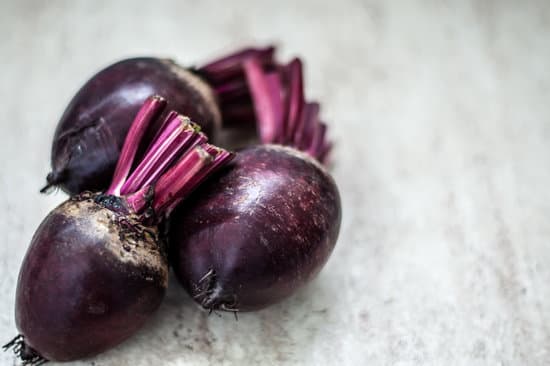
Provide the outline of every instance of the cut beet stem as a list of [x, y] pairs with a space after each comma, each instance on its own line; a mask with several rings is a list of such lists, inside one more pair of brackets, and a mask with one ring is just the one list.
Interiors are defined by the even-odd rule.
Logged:
[[149, 97], [140, 110], [132, 126], [122, 149], [123, 153], [117, 164], [116, 173], [110, 188], [106, 193], [115, 196], [122, 196], [129, 210], [138, 214], [143, 213], [149, 206], [153, 209], [159, 220], [163, 218], [202, 182], [205, 178], [232, 158], [233, 154], [207, 143], [207, 136], [201, 132], [199, 126], [187, 118], [174, 112], [169, 113], [156, 137], [148, 148], [144, 157], [132, 172], [129, 172], [134, 162], [135, 156], [146, 129], [160, 114], [166, 103], [163, 99], [157, 96]]
[[299, 59], [294, 58], [286, 68], [288, 75], [288, 87], [286, 108], [287, 112], [287, 116], [285, 124], [286, 128], [285, 141], [291, 142], [294, 140], [294, 136], [296, 129], [301, 117], [302, 109], [304, 104], [303, 79], [302, 64]]
[[244, 66], [249, 86], [254, 102], [257, 119], [257, 124], [261, 142], [264, 143], [273, 143], [278, 141], [283, 135], [284, 128], [283, 107], [281, 92], [282, 92], [280, 77], [275, 73], [266, 74], [262, 69], [261, 65], [256, 59], [251, 59], [244, 62]]
[[147, 129], [151, 124], [162, 112], [166, 106], [166, 100], [159, 96], [152, 96], [146, 100], [144, 104], [139, 111], [127, 134], [117, 165], [111, 184], [106, 193], [114, 195], [119, 195], [132, 166], [139, 144], [143, 137]]
[[166, 125], [156, 140], [154, 140], [148, 152], [121, 189], [121, 194], [127, 194], [135, 192], [139, 187], [150, 184], [157, 179], [163, 173], [166, 168], [186, 147], [196, 141], [199, 136], [197, 133], [198, 129], [188, 118], [176, 114]]
[[274, 63], [274, 56], [275, 48], [271, 46], [264, 48], [247, 48], [205, 65], [199, 68], [197, 72], [205, 78], [208, 82], [216, 87], [226, 83], [244, 78], [243, 64], [246, 60], [255, 59], [262, 65], [267, 66], [272, 66]]

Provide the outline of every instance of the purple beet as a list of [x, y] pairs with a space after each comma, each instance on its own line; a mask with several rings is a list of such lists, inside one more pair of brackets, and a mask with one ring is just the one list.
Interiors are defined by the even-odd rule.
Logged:
[[18, 282], [16, 298], [16, 323], [24, 338], [22, 358], [28, 359], [30, 355], [58, 361], [68, 361], [96, 354], [119, 343], [136, 332], [159, 306], [166, 290], [168, 275], [167, 258], [156, 228], [145, 225], [138, 219], [107, 207], [100, 201], [105, 197], [83, 194], [65, 202], [50, 213], [37, 230], [24, 260]]
[[177, 210], [171, 218], [170, 231], [171, 262], [177, 277], [184, 287], [201, 306], [209, 310], [246, 311], [259, 309], [284, 299], [316, 275], [328, 259], [336, 243], [341, 219], [341, 206], [337, 186], [320, 162], [326, 160], [331, 145], [326, 141], [326, 125], [318, 120], [319, 104], [304, 101], [301, 62], [295, 59], [288, 65], [272, 71], [267, 70], [254, 60], [245, 61], [245, 70], [256, 109], [260, 138], [264, 145], [250, 147], [238, 152], [234, 161], [216, 175], [216, 179], [206, 183], [185, 207]]
[[[252, 102], [243, 70], [243, 61], [252, 58], [268, 68], [273, 63], [274, 47], [262, 49], [246, 49], [195, 69], [187, 69], [170, 60], [147, 57], [126, 59], [109, 66], [92, 77], [74, 96], [60, 120], [54, 135], [51, 158], [52, 170], [47, 177], [47, 184], [42, 191], [46, 191], [53, 186], [58, 186], [71, 195], [87, 190], [94, 191], [106, 189], [112, 177], [123, 142], [134, 116], [147, 97], [154, 94], [163, 95], [170, 103], [168, 108], [179, 112], [200, 123], [203, 131], [214, 139], [223, 119], [225, 125], [231, 125], [236, 119], [243, 124], [254, 115]], [[150, 142], [160, 128], [160, 124], [153, 124], [147, 134], [145, 142]]]
[[158, 227], [176, 205], [210, 174], [230, 160], [231, 154], [206, 143], [206, 138], [190, 120], [174, 112], [168, 113], [162, 128], [137, 166], [132, 170], [137, 150], [147, 128], [158, 119], [167, 103], [161, 97], [150, 97], [139, 111], [129, 131], [109, 189], [103, 194], [89, 192], [74, 196], [53, 210], [45, 219], [35, 233], [20, 270], [16, 294], [16, 324], [21, 334], [4, 347], [13, 349], [25, 363], [40, 363], [46, 360], [69, 361], [94, 355], [118, 344], [136, 332], [159, 306], [166, 290], [168, 278], [168, 265], [164, 243]]
[[171, 261], [178, 279], [195, 300], [205, 308], [232, 311], [246, 311], [259, 309], [284, 299], [316, 275], [327, 260], [335, 245], [339, 229], [341, 216], [338, 190], [333, 180], [320, 164], [305, 154], [294, 149], [275, 145], [261, 145], [239, 151], [231, 164], [214, 178], [204, 184], [184, 207], [175, 211], [171, 221], [170, 242], [173, 250]]

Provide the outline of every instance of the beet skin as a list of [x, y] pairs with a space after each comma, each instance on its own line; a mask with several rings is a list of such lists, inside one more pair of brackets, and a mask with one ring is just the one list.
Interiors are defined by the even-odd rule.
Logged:
[[262, 145], [245, 149], [237, 153], [236, 158], [210, 180], [204, 183], [188, 201], [171, 216], [170, 231], [171, 263], [179, 280], [194, 299], [206, 309], [236, 311], [248, 311], [262, 308], [279, 301], [288, 296], [318, 273], [329, 257], [337, 240], [341, 218], [340, 198], [335, 182], [320, 164], [307, 155], [292, 148], [275, 145]]
[[[66, 109], [56, 129], [53, 141], [51, 161], [53, 170], [48, 176], [48, 187], [57, 185], [70, 194], [76, 194], [87, 190], [96, 191], [105, 189], [109, 184], [126, 135], [134, 117], [148, 96], [155, 94], [162, 95], [169, 101], [167, 110], [175, 110], [200, 123], [203, 131], [213, 139], [216, 131], [221, 123], [220, 113], [211, 88], [198, 77], [170, 60], [153, 58], [135, 58], [123, 60], [107, 67], [95, 75], [78, 91]], [[157, 124], [151, 127], [147, 141], [149, 143], [161, 124]]]
[[69, 361], [93, 355], [112, 347], [136, 332], [159, 306], [166, 290], [168, 269], [166, 257], [155, 228], [144, 226], [127, 215], [121, 215], [95, 202], [95, 196], [89, 194], [71, 198], [51, 212], [42, 223], [35, 234], [20, 271], [16, 295], [16, 323], [24, 341], [20, 343], [20, 355], [23, 360], [36, 360]]

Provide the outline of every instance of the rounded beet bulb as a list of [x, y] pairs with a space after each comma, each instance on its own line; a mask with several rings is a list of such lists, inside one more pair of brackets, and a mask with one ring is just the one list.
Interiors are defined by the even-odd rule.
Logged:
[[309, 280], [320, 270], [333, 250], [338, 234], [341, 216], [339, 194], [334, 181], [322, 166], [310, 157], [296, 150], [278, 145], [261, 145], [239, 151], [231, 164], [213, 179], [205, 183], [182, 209], [175, 212], [172, 219], [170, 241], [173, 246], [172, 261], [176, 275], [186, 289], [204, 308], [234, 311], [245, 311], [258, 309], [284, 299]]
[[35, 233], [20, 270], [16, 293], [16, 323], [20, 334], [4, 347], [12, 348], [25, 364], [38, 364], [46, 360], [69, 361], [94, 355], [118, 344], [136, 332], [159, 306], [166, 290], [168, 278], [168, 264], [164, 242], [158, 227], [176, 205], [212, 172], [229, 160], [233, 155], [206, 142], [206, 136], [187, 118], [173, 112], [167, 113], [163, 126], [143, 157], [134, 168], [135, 155], [148, 127], [158, 119], [167, 105], [164, 99], [155, 96], [147, 99], [137, 115], [128, 133], [109, 189], [104, 193], [84, 193], [74, 196], [53, 210], [44, 220]]
[[139, 219], [106, 207], [99, 201], [102, 197], [83, 193], [65, 202], [51, 212], [42, 223], [36, 232], [23, 262], [18, 282], [16, 297], [16, 323], [24, 339], [20, 355], [25, 359], [38, 356], [49, 360], [68, 361], [96, 354], [121, 342], [137, 331], [159, 306], [166, 290], [168, 277], [168, 268], [164, 245], [160, 242], [157, 228], [143, 225]]
[[[66, 108], [57, 126], [54, 136], [51, 154], [52, 171], [47, 175], [47, 183], [42, 192], [53, 186], [58, 186], [71, 195], [88, 190], [93, 191], [106, 189], [111, 179], [120, 151], [133, 117], [148, 96], [155, 94], [163, 95], [169, 102], [168, 109], [177, 111], [200, 123], [202, 129], [211, 139], [215, 137], [223, 119], [226, 125], [237, 119], [242, 123], [255, 116], [242, 65], [244, 60], [253, 58], [265, 66], [271, 65], [274, 49], [269, 47], [264, 49], [245, 49], [195, 69], [187, 69], [170, 60], [148, 57], [126, 59], [113, 64], [100, 71], [82, 86]], [[160, 124], [153, 124], [147, 134], [145, 141], [150, 142], [160, 128]]]
[[194, 299], [203, 307], [210, 310], [245, 311], [259, 309], [284, 299], [316, 275], [328, 259], [336, 243], [341, 219], [341, 206], [337, 186], [320, 162], [326, 160], [331, 146], [326, 139], [326, 125], [318, 120], [319, 108], [318, 103], [306, 103], [303, 94], [301, 61], [295, 60], [270, 72], [253, 60], [245, 61], [245, 70], [257, 113], [259, 138], [265, 144], [246, 148], [238, 152], [234, 161], [211, 181], [202, 186], [192, 200], [173, 214], [170, 224], [170, 259], [178, 279]]

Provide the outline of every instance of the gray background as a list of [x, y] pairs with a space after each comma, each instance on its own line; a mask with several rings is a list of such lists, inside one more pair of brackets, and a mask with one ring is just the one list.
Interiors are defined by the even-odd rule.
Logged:
[[[32, 233], [48, 211], [65, 198], [63, 194], [40, 196], [38, 191], [48, 170], [50, 141], [57, 119], [78, 87], [99, 68], [123, 57], [147, 54], [173, 57], [185, 64], [199, 62], [243, 44], [278, 42], [283, 60], [297, 54], [305, 59], [308, 96], [323, 101], [323, 111], [336, 144], [333, 173], [340, 186], [344, 212], [340, 238], [330, 262], [315, 281], [287, 301], [260, 312], [241, 315], [237, 323], [231, 315], [209, 316], [198, 310], [174, 282], [160, 311], [141, 332], [120, 347], [78, 365], [250, 365], [254, 364], [373, 365], [550, 365], [550, 70], [550, 6], [548, 2], [484, 1], [251, 1], [55, 1], [0, 1], [0, 213], [0, 340], [5, 341], [15, 334], [13, 314], [14, 289], [19, 266]], [[13, 365], [13, 356], [1, 353], [0, 365]]]

